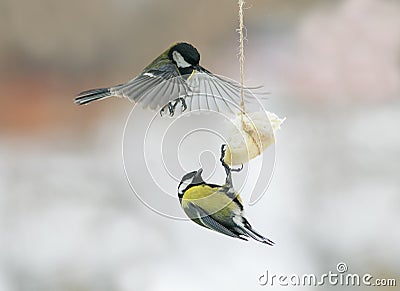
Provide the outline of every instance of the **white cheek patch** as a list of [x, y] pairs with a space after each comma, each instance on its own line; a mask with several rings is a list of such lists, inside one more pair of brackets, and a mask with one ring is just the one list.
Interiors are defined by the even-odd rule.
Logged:
[[191, 183], [192, 179], [188, 179], [182, 182], [182, 183], [179, 187], [178, 191], [179, 193], [183, 193], [183, 190]]
[[184, 57], [178, 52], [177, 51], [173, 51], [172, 55], [174, 60], [179, 68], [186, 68], [191, 66], [192, 65], [185, 61]]

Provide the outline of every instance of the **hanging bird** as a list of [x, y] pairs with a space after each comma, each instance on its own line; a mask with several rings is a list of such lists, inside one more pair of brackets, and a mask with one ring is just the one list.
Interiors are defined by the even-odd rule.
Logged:
[[[93, 101], [107, 98], [112, 96], [123, 97], [135, 102], [141, 103], [144, 109], [148, 107], [153, 110], [160, 109], [161, 116], [167, 109], [170, 116], [173, 116], [177, 105], [181, 103], [181, 113], [187, 109], [191, 110], [214, 110], [220, 112], [227, 112], [235, 113], [240, 111], [240, 85], [231, 80], [215, 75], [200, 65], [200, 55], [197, 49], [189, 43], [181, 42], [173, 45], [165, 51], [145, 68], [138, 76], [126, 83], [107, 88], [101, 88], [84, 91], [77, 95], [74, 102], [79, 105], [83, 105]], [[246, 87], [245, 98], [250, 99], [254, 98], [250, 91]]]
[[234, 190], [231, 175], [231, 171], [239, 171], [244, 167], [237, 169], [231, 169], [224, 161], [226, 145], [221, 146], [221, 156], [220, 160], [226, 172], [226, 181], [224, 185], [219, 185], [209, 184], [204, 181], [201, 176], [203, 169], [197, 170], [184, 175], [178, 187], [178, 195], [182, 208], [189, 218], [199, 225], [232, 237], [247, 240], [247, 238], [251, 238], [255, 240], [272, 246], [274, 243], [269, 239], [260, 234], [254, 230], [244, 215], [243, 203], [238, 193]]

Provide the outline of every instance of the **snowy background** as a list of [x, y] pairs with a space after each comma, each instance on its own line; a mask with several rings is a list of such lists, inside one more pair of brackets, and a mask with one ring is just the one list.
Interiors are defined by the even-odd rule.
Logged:
[[[248, 31], [246, 49], [246, 79], [249, 84], [263, 84], [270, 94], [266, 105], [268, 109], [287, 119], [277, 137], [275, 173], [266, 195], [255, 206], [247, 206], [247, 214], [254, 227], [277, 243], [273, 248], [254, 242], [235, 240], [201, 228], [191, 222], [169, 219], [150, 210], [137, 199], [125, 178], [121, 150], [124, 125], [132, 106], [127, 100], [111, 99], [79, 108], [72, 103], [74, 94], [86, 89], [121, 83], [131, 78], [174, 41], [185, 40], [194, 44], [200, 51], [203, 65], [216, 73], [238, 79], [237, 42], [237, 1], [121, 1], [0, 1], [0, 184], [0, 291], [107, 290], [173, 291], [186, 290], [261, 290], [269, 287], [258, 285], [258, 277], [267, 270], [273, 274], [312, 273], [319, 275], [335, 270], [338, 262], [346, 262], [350, 273], [369, 273], [378, 278], [396, 278], [400, 285], [400, 230], [400, 137], [396, 130], [400, 124], [400, 2], [395, 0], [291, 1], [284, 0], [248, 1], [245, 19]], [[151, 185], [137, 185], [140, 192], [156, 197]], [[145, 119], [152, 114], [142, 110], [134, 120], [146, 126]], [[340, 290], [346, 287], [323, 286], [323, 290]], [[194, 149], [194, 155], [184, 155], [185, 160], [199, 159]], [[398, 290], [399, 287], [373, 288], [371, 290]], [[141, 155], [140, 150], [132, 148], [132, 156]], [[213, 182], [221, 181], [223, 174], [219, 172]], [[310, 290], [307, 286], [295, 290]]]

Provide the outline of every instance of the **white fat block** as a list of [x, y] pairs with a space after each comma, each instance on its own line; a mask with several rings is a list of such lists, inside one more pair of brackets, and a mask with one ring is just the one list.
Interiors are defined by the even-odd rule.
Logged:
[[226, 133], [226, 138], [228, 146], [225, 156], [225, 163], [232, 165], [239, 165], [245, 163], [259, 155], [271, 145], [275, 142], [275, 132], [280, 129], [280, 126], [286, 118], [279, 118], [276, 114], [266, 111], [260, 111], [250, 113], [238, 114], [235, 118], [231, 120]]

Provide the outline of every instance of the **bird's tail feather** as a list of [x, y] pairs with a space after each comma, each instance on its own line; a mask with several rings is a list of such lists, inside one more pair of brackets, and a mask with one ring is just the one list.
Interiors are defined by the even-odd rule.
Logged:
[[85, 91], [82, 92], [77, 95], [74, 101], [75, 104], [79, 105], [83, 105], [89, 103], [93, 101], [104, 99], [112, 96], [112, 95], [109, 88], [99, 88], [97, 89], [93, 89]]
[[274, 242], [267, 238], [263, 236], [256, 231], [250, 226], [251, 227], [244, 227], [243, 229], [247, 235], [256, 240], [263, 243], [273, 246], [274, 244]]

